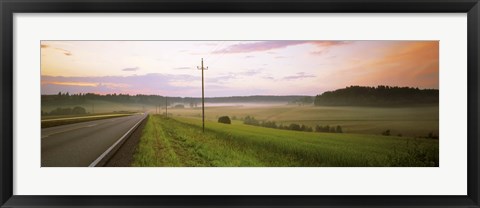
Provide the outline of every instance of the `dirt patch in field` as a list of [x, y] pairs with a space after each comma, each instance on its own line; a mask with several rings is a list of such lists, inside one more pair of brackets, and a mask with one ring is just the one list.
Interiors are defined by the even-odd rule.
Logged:
[[133, 157], [134, 155], [142, 135], [142, 132], [149, 118], [147, 117], [130, 136], [121, 146], [115, 153], [108, 161], [104, 166], [107, 167], [130, 167], [133, 161]]

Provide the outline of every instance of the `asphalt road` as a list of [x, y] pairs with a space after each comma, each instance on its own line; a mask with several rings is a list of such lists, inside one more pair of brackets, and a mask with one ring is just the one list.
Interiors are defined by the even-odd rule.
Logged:
[[87, 167], [126, 133], [136, 124], [146, 116], [142, 114], [134, 114], [136, 115], [106, 119], [78, 123], [65, 125], [42, 129], [41, 136], [41, 167]]

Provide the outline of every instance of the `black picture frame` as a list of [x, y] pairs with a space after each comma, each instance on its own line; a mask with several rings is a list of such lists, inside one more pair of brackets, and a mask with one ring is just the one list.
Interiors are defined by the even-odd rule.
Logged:
[[[406, 1], [396, 0], [339, 0], [335, 1], [327, 0], [232, 0], [228, 1], [214, 0], [89, 0], [82, 1], [76, 0], [71, 1], [63, 0], [0, 0], [1, 22], [1, 48], [0, 61], [1, 65], [0, 104], [1, 125], [0, 130], [1, 140], [0, 147], [1, 151], [0, 158], [0, 201], [1, 207], [97, 207], [242, 207], [370, 207], [374, 206], [387, 207], [480, 207], [479, 196], [479, 139], [480, 132], [478, 127], [479, 109], [479, 61], [480, 57], [479, 48], [479, 20], [480, 6], [478, 0], [410, 0]], [[221, 13], [327, 13], [467, 13], [468, 23], [468, 153], [468, 194], [464, 196], [373, 196], [369, 195], [361, 196], [244, 196], [84, 196], [35, 196], [13, 195], [13, 119], [13, 61], [13, 14], [18, 13], [159, 13], [200, 13], [204, 12]]]

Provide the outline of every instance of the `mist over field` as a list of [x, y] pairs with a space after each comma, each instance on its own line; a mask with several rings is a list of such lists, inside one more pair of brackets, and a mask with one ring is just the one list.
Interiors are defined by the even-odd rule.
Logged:
[[267, 107], [280, 106], [289, 104], [286, 102], [267, 102], [263, 103], [247, 102], [243, 102], [225, 103], [207, 102], [205, 102], [205, 107]]
[[[343, 133], [375, 134], [380, 135], [388, 131], [393, 135], [419, 137], [438, 136], [439, 124], [438, 90], [425, 90], [410, 88], [381, 87], [371, 88], [348, 87], [341, 90], [327, 92], [314, 96], [295, 95], [285, 96], [255, 96], [213, 97], [205, 98], [205, 118], [210, 121], [215, 121], [222, 116], [227, 116], [233, 120], [244, 121], [247, 116], [253, 118], [258, 121], [259, 125], [263, 122], [275, 122], [275, 126], [288, 126], [292, 124], [302, 125], [314, 131], [316, 127], [335, 126], [340, 126]], [[112, 95], [78, 94], [70, 95], [43, 95], [42, 110], [44, 117], [48, 117], [48, 112], [61, 108], [80, 106], [86, 109], [86, 113], [102, 113], [127, 111], [146, 112], [153, 114], [166, 114], [175, 117], [186, 117], [200, 119], [202, 115], [201, 98], [189, 97], [169, 97], [149, 95]], [[369, 90], [366, 92], [358, 93], [359, 90]]]

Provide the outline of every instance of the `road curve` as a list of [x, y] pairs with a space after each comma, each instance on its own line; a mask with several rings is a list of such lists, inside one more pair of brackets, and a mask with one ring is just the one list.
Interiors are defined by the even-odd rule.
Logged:
[[147, 115], [145, 114], [137, 114], [129, 116], [121, 117], [84, 122], [41, 129], [41, 167], [87, 167], [98, 158], [133, 127]]

